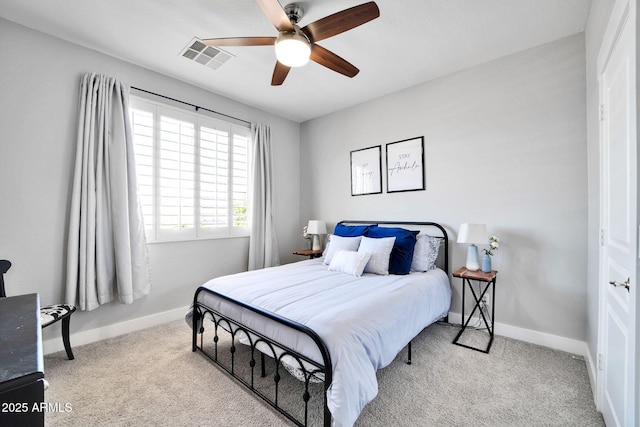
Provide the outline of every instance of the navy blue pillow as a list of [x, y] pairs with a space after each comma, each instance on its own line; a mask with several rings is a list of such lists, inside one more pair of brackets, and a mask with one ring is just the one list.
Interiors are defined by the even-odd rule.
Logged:
[[389, 227], [381, 227], [373, 226], [368, 229], [366, 236], [373, 238], [396, 237], [391, 254], [388, 273], [402, 275], [410, 273], [414, 250], [417, 238], [416, 237], [419, 231], [412, 231], [401, 228]]
[[362, 236], [366, 235], [367, 230], [372, 226], [368, 225], [364, 225], [350, 226], [338, 223], [335, 227], [333, 234], [338, 236], [345, 237], [355, 237]]

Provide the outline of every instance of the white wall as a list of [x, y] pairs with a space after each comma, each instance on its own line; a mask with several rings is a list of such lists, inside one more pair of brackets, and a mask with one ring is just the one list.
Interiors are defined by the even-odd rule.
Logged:
[[[276, 227], [283, 262], [292, 261], [291, 249], [299, 246], [300, 206], [299, 124], [281, 118], [117, 59], [43, 34], [5, 20], [0, 19], [0, 130], [0, 258], [12, 260], [13, 266], [6, 278], [9, 295], [38, 292], [43, 304], [62, 302], [64, 298], [67, 226], [76, 141], [77, 107], [80, 78], [83, 73], [92, 71], [114, 76], [131, 85], [186, 101], [250, 121], [262, 122], [271, 125], [275, 160]], [[243, 270], [247, 267], [248, 238], [153, 244], [149, 248], [154, 286], [150, 295], [129, 305], [114, 303], [103, 306], [93, 311], [74, 314], [71, 324], [71, 335], [188, 306], [196, 287], [212, 277]], [[44, 330], [43, 340], [59, 339], [59, 327]]]
[[[432, 81], [341, 111], [303, 123], [301, 130], [301, 156], [307, 173], [302, 175], [302, 221], [312, 217], [334, 223], [341, 219], [432, 220], [445, 224], [454, 242], [461, 222], [488, 223], [489, 232], [501, 238], [501, 247], [494, 257], [494, 267], [499, 271], [496, 294], [496, 322], [584, 342], [586, 337], [587, 205], [587, 153], [585, 91], [585, 34], [579, 34]], [[354, 150], [423, 135], [425, 139], [426, 171], [426, 191], [351, 197], [350, 192], [349, 152]], [[452, 269], [464, 264], [467, 249], [452, 243]], [[460, 282], [454, 281], [452, 312], [460, 312]]]

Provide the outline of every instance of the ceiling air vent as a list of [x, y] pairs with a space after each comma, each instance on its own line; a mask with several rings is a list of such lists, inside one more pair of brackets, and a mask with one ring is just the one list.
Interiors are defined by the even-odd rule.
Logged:
[[213, 69], [217, 69], [233, 56], [222, 49], [216, 47], [206, 46], [199, 38], [195, 38], [181, 51], [181, 56], [209, 67]]

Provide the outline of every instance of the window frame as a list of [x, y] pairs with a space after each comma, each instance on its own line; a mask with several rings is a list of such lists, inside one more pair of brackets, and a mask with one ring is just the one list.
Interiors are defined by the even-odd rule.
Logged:
[[[252, 141], [251, 130], [248, 125], [241, 125], [209, 115], [191, 111], [161, 102], [130, 94], [130, 108], [131, 128], [134, 139], [134, 151], [136, 155], [136, 165], [138, 169], [138, 149], [136, 141], [134, 111], [141, 111], [152, 114], [152, 160], [151, 195], [152, 203], [143, 206], [151, 206], [152, 225], [145, 223], [145, 230], [148, 243], [249, 237], [251, 228], [252, 190]], [[160, 227], [160, 166], [159, 161], [161, 153], [161, 125], [163, 116], [186, 123], [192, 123], [194, 128], [193, 197], [193, 228], [177, 226], [177, 230]], [[202, 223], [201, 166], [202, 149], [201, 134], [204, 128], [226, 133], [228, 155], [226, 180], [226, 225], [208, 227]], [[245, 188], [246, 226], [235, 226], [235, 194], [240, 185]], [[244, 177], [235, 176], [238, 156], [246, 156]], [[246, 151], [240, 153], [235, 149], [246, 144]], [[137, 172], [138, 188], [142, 187], [139, 173]], [[246, 180], [245, 184], [237, 184], [238, 180]], [[238, 145], [236, 140], [243, 140]]]

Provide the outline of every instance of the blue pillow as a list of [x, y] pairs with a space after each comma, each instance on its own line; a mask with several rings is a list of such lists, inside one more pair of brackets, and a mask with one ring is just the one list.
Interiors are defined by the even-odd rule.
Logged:
[[362, 236], [366, 235], [367, 230], [372, 226], [368, 225], [364, 225], [350, 226], [338, 223], [335, 227], [333, 234], [338, 236], [345, 237], [355, 237]]
[[401, 275], [410, 273], [414, 250], [417, 238], [416, 237], [419, 231], [412, 231], [401, 228], [391, 227], [384, 227], [372, 226], [367, 231], [366, 236], [373, 238], [396, 237], [390, 259], [389, 268], [389, 273]]

